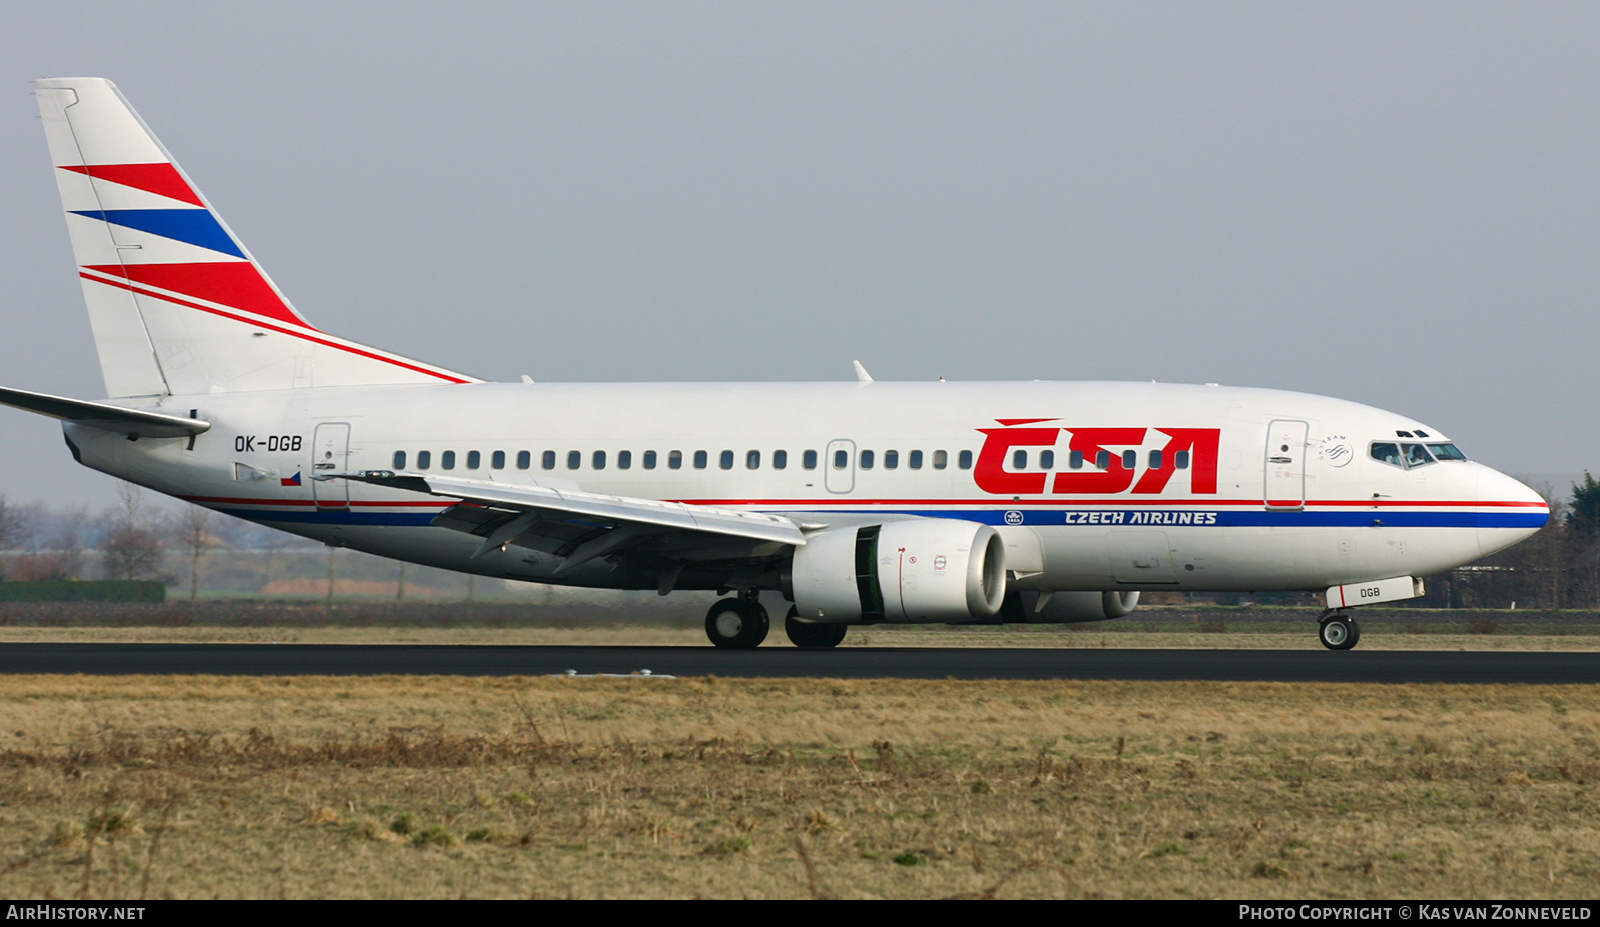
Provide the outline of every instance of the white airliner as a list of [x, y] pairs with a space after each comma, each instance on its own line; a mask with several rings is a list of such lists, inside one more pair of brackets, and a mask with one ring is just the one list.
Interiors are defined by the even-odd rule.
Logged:
[[613, 589], [720, 590], [705, 625], [717, 647], [756, 647], [768, 633], [761, 593], [792, 600], [784, 629], [797, 646], [834, 647], [850, 626], [887, 622], [1070, 622], [1122, 617], [1146, 590], [1325, 590], [1328, 600], [1319, 638], [1330, 649], [1349, 649], [1360, 637], [1347, 608], [1419, 596], [1422, 577], [1473, 561], [1530, 536], [1548, 520], [1547, 504], [1523, 484], [1469, 459], [1439, 430], [1398, 414], [1327, 397], [1263, 389], [1109, 382], [875, 383], [858, 364], [855, 382], [766, 384], [494, 384], [319, 331], [293, 308], [108, 80], [40, 79], [35, 86], [110, 401], [88, 402], [7, 388], [0, 402], [63, 420], [67, 444], [78, 463], [200, 505], [329, 543], [404, 560], [500, 578]]

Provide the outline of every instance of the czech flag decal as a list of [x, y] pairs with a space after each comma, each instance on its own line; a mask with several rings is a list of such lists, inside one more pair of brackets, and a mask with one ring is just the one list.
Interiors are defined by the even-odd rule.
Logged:
[[282, 486], [302, 486], [301, 474], [298, 470], [294, 476], [287, 478], [282, 478], [280, 482]]

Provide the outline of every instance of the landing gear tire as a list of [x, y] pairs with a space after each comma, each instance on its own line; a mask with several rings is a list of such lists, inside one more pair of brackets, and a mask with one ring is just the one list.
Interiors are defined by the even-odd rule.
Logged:
[[1348, 650], [1356, 646], [1360, 639], [1360, 628], [1358, 623], [1347, 615], [1335, 613], [1326, 617], [1320, 623], [1319, 638], [1323, 646], [1331, 650]]
[[796, 608], [791, 607], [785, 621], [785, 631], [789, 639], [796, 647], [812, 649], [831, 648], [838, 646], [847, 634], [847, 625], [801, 621], [798, 617]]
[[765, 638], [769, 630], [769, 618], [767, 612], [758, 602], [733, 598], [718, 600], [707, 612], [705, 625], [707, 636], [715, 647], [727, 649], [751, 649], [757, 647]]

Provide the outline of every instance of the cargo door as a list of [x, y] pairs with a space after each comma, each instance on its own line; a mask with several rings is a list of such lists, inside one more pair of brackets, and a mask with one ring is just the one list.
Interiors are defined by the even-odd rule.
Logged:
[[1108, 547], [1113, 577], [1117, 583], [1131, 585], [1164, 584], [1177, 584], [1177, 579], [1167, 534], [1160, 531], [1127, 530], [1110, 532]]

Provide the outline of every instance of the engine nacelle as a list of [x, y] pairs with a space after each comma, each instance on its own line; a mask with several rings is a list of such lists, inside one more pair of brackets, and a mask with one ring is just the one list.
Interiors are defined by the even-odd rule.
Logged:
[[1022, 593], [1023, 614], [1027, 623], [1042, 623], [1065, 624], [1106, 620], [1125, 616], [1137, 607], [1140, 593], [1136, 591], [1058, 591], [1050, 594], [1043, 609], [1036, 607], [1041, 593]]
[[994, 528], [964, 520], [929, 518], [890, 522], [882, 525], [827, 530], [810, 536], [806, 545], [795, 549], [790, 582], [799, 616], [809, 621], [836, 623], [907, 622], [961, 622], [998, 614], [1006, 592], [1005, 545]]

